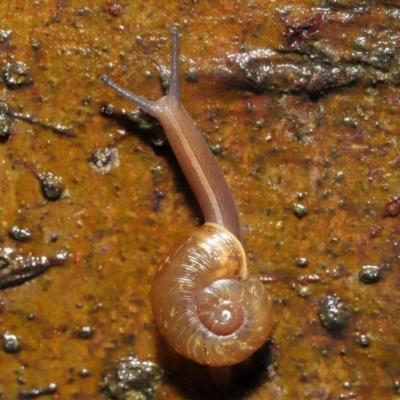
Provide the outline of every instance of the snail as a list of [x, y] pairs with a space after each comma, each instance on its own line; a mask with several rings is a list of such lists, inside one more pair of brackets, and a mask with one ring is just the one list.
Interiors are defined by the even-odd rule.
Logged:
[[154, 317], [159, 330], [166, 340], [178, 353], [198, 363], [214, 367], [224, 367], [236, 364], [246, 359], [264, 344], [270, 332], [273, 320], [271, 300], [262, 283], [249, 272], [243, 247], [241, 222], [235, 201], [222, 172], [204, 139], [181, 103], [178, 67], [178, 48], [179, 30], [175, 27], [171, 28], [172, 41], [172, 53], [169, 90], [167, 95], [154, 102], [133, 94], [119, 86], [103, 74], [100, 78], [102, 82], [159, 120], [182, 170], [193, 191], [202, 211], [205, 221], [204, 225], [195, 229], [177, 244], [155, 274], [151, 291], [151, 303]]

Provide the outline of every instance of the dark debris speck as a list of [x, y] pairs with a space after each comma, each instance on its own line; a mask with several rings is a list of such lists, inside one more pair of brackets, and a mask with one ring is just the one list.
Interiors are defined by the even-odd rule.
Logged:
[[109, 148], [104, 148], [106, 149], [99, 150], [94, 152], [91, 156], [91, 161], [96, 167], [101, 168], [106, 166], [111, 160], [111, 149]]
[[361, 335], [360, 335], [355, 338], [355, 342], [360, 346], [365, 348], [370, 346], [370, 341], [367, 335], [363, 334]]
[[153, 193], [153, 210], [156, 211], [160, 211], [161, 209], [161, 201], [164, 197], [165, 199], [165, 194], [163, 191], [156, 189], [155, 189]]
[[309, 262], [308, 264], [308, 259], [304, 257], [300, 257], [296, 259], [296, 265], [299, 267], [303, 267], [303, 268], [308, 266]]
[[54, 201], [58, 200], [61, 196], [64, 188], [63, 182], [61, 177], [56, 176], [49, 172], [45, 172], [38, 175], [40, 183], [41, 190], [44, 196], [47, 200]]
[[7, 268], [10, 264], [10, 259], [9, 261], [8, 257], [4, 256], [0, 256], [0, 269], [2, 269]]
[[65, 252], [61, 252], [57, 254], [49, 257], [41, 256], [43, 257], [28, 257], [20, 266], [7, 269], [0, 274], [0, 290], [6, 289], [10, 287], [14, 287], [32, 279], [43, 273], [52, 266], [58, 266], [63, 264], [69, 255]]
[[5, 83], [9, 89], [17, 89], [23, 86], [30, 85], [33, 81], [30, 69], [28, 65], [22, 62], [16, 62], [12, 63], [8, 63], [4, 68], [2, 73], [3, 79]]
[[329, 296], [323, 297], [320, 302], [320, 306], [319, 315], [322, 326], [329, 332], [332, 337], [339, 339], [345, 338], [347, 335], [347, 331], [350, 320], [350, 311], [348, 307], [344, 301], [334, 294], [333, 296]]
[[185, 81], [192, 83], [195, 83], [199, 81], [199, 77], [198, 70], [195, 68], [189, 68], [187, 72], [185, 73], [184, 77]]
[[30, 230], [26, 228], [21, 228], [17, 226], [14, 226], [9, 232], [9, 236], [10, 238], [20, 242], [26, 242], [30, 240], [31, 236]]
[[0, 29], [0, 44], [2, 44], [2, 45], [10, 42], [11, 37], [12, 33], [12, 30], [8, 30]]
[[16, 335], [7, 332], [2, 335], [3, 343], [2, 347], [3, 347], [4, 352], [11, 354], [17, 353], [20, 349], [20, 342]]
[[309, 288], [306, 286], [301, 285], [299, 286], [298, 295], [302, 298], [307, 298], [311, 296], [311, 292]]
[[80, 370], [79, 373], [79, 377], [83, 378], [87, 378], [86, 377], [90, 376], [90, 371], [88, 369], [84, 368]]
[[129, 357], [123, 358], [117, 361], [114, 373], [106, 377], [104, 389], [112, 398], [119, 399], [131, 399], [150, 400], [154, 398], [155, 388], [162, 378], [163, 372], [157, 365], [149, 361], [139, 359], [130, 355]]
[[55, 242], [58, 240], [59, 236], [59, 234], [55, 232], [53, 232], [52, 234], [51, 232], [50, 238], [50, 242], [54, 243]]
[[108, 104], [101, 107], [101, 115], [106, 116], [112, 116], [114, 114], [115, 110], [113, 105], [112, 104]]
[[358, 275], [360, 282], [367, 284], [375, 283], [381, 280], [381, 270], [378, 266], [366, 265], [359, 270]]
[[0, 140], [2, 139], [6, 139], [9, 135], [11, 131], [11, 119], [9, 113], [9, 109], [7, 104], [3, 102], [0, 102]]
[[107, 173], [111, 169], [119, 166], [119, 157], [117, 149], [109, 147], [98, 150], [93, 153], [90, 158], [90, 164], [93, 169], [99, 174], [103, 174]]
[[294, 204], [292, 209], [293, 213], [296, 217], [300, 219], [304, 217], [307, 213], [307, 209], [304, 205], [295, 203], [297, 204]]
[[53, 394], [57, 392], [57, 384], [55, 383], [51, 383], [47, 386], [49, 387], [41, 388], [25, 389], [20, 391], [18, 395], [19, 400], [20, 399], [28, 399], [37, 398], [46, 395]]
[[94, 329], [92, 327], [88, 326], [83, 326], [79, 328], [78, 333], [78, 337], [82, 339], [87, 339], [91, 337], [92, 337], [93, 333], [94, 333]]
[[220, 144], [209, 144], [210, 149], [214, 155], [218, 155], [221, 154], [222, 150], [222, 149]]
[[297, 192], [296, 195], [296, 197], [300, 200], [304, 199], [306, 196], [306, 192]]
[[32, 49], [36, 51], [40, 50], [41, 45], [41, 41], [39, 39], [35, 39], [34, 41], [33, 39], [32, 45]]

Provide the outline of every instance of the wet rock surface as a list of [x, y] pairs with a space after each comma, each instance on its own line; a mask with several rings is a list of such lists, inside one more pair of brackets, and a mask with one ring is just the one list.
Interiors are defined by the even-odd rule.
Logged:
[[[236, 198], [243, 223], [244, 244], [251, 273], [262, 280], [274, 303], [275, 323], [268, 346], [243, 365], [234, 366], [227, 399], [285, 398], [391, 398], [399, 393], [399, 359], [392, 356], [400, 336], [398, 320], [399, 301], [399, 159], [398, 136], [400, 123], [399, 78], [399, 4], [395, 1], [326, 1], [320, 3], [267, 2], [237, 3], [184, 2], [178, 9], [175, 2], [141, 3], [96, 2], [82, 6], [67, 2], [0, 2], [0, 13], [8, 15], [0, 29], [0, 47], [2, 96], [0, 110], [0, 296], [1, 335], [8, 333], [17, 337], [20, 347], [16, 353], [1, 351], [0, 397], [102, 398], [113, 393], [134, 396], [175, 399], [221, 399], [206, 369], [174, 354], [160, 338], [154, 324], [148, 296], [153, 275], [178, 238], [204, 222], [201, 213], [170, 148], [155, 122], [100, 84], [99, 75], [106, 73], [125, 88], [154, 100], [162, 95], [170, 58], [169, 28], [173, 20], [181, 29], [181, 81], [183, 105], [206, 138]], [[114, 362], [133, 351], [140, 362], [150, 361], [163, 370], [163, 380], [144, 379], [145, 389], [136, 387], [141, 382], [129, 360], [125, 360], [125, 378], [119, 382]], [[9, 70], [8, 84], [22, 82], [14, 88], [8, 87], [3, 71], [6, 66], [20, 61], [30, 68], [31, 84], [23, 74]], [[61, 268], [47, 268], [43, 259], [65, 252], [69, 255]], [[12, 227], [29, 230], [30, 239], [24, 242], [8, 235]], [[380, 280], [367, 285], [363, 280], [376, 280], [375, 270], [364, 272], [363, 266], [378, 266]], [[55, 179], [45, 180], [47, 193], [43, 193], [39, 176], [50, 172]], [[104, 376], [110, 376], [109, 389], [104, 390]], [[55, 384], [56, 392], [46, 394]]]

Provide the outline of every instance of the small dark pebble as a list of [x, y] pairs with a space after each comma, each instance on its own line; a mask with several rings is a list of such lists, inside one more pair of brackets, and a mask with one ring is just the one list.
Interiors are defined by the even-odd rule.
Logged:
[[307, 213], [307, 208], [304, 206], [300, 204], [294, 204], [292, 209], [293, 213], [296, 217], [300, 219], [304, 217]]
[[101, 106], [101, 111], [100, 111], [102, 115], [107, 116], [112, 116], [114, 113], [114, 106], [110, 104], [106, 105], [105, 104], [102, 108]]
[[156, 211], [160, 211], [161, 207], [161, 201], [165, 196], [164, 192], [157, 189], [154, 190], [153, 206], [153, 210]]
[[344, 172], [343, 171], [339, 171], [336, 175], [335, 179], [339, 182], [343, 180], [344, 176]]
[[396, 394], [400, 394], [400, 381], [395, 381], [394, 386], [394, 391]]
[[194, 83], [198, 82], [199, 78], [199, 76], [198, 71], [194, 68], [189, 68], [189, 69], [186, 74], [185, 72], [184, 78], [186, 82]]
[[210, 149], [214, 155], [217, 155], [221, 154], [222, 149], [220, 144], [209, 144]]
[[363, 334], [356, 337], [355, 342], [362, 347], [369, 347], [370, 343], [370, 341], [368, 337], [365, 335]]
[[129, 333], [125, 335], [124, 335], [122, 339], [122, 343], [128, 345], [132, 346], [136, 339], [136, 335], [133, 333]]
[[135, 357], [131, 356], [117, 361], [114, 374], [106, 377], [105, 382], [104, 390], [107, 391], [112, 398], [125, 399], [138, 399], [149, 400], [153, 399], [155, 390], [154, 388], [162, 378], [163, 371], [156, 365], [149, 361], [141, 360]]
[[8, 113], [9, 109], [7, 104], [3, 102], [0, 102], [0, 139], [4, 139], [3, 140], [9, 136], [11, 129], [11, 119], [9, 114]]
[[27, 316], [27, 320], [31, 321], [34, 320], [35, 316], [36, 315], [32, 312], [30, 312]]
[[31, 236], [29, 229], [20, 228], [20, 227], [15, 226], [10, 230], [9, 235], [9, 237], [17, 241], [22, 242], [26, 242], [30, 240]]
[[5, 256], [0, 256], [0, 269], [3, 269], [9, 266], [10, 264], [10, 263], [9, 259]]
[[301, 257], [296, 259], [296, 265], [299, 267], [306, 267], [308, 266], [308, 262], [307, 258]]
[[338, 396], [338, 400], [357, 400], [359, 395], [354, 392], [352, 392], [350, 391], [345, 394], [341, 394]]
[[307, 373], [306, 374], [305, 372], [301, 374], [300, 378], [300, 382], [301, 382], [305, 383], [310, 381], [310, 379]]
[[0, 44], [5, 44], [9, 43], [11, 38], [12, 32], [12, 30], [10, 30], [0, 29]]
[[90, 160], [96, 167], [101, 168], [106, 166], [111, 160], [111, 148], [104, 148], [106, 149], [99, 150], [94, 152], [91, 156]]
[[337, 279], [346, 275], [347, 271], [346, 267], [343, 263], [339, 263], [332, 271], [332, 276]]
[[25, 63], [21, 62], [16, 62], [14, 63], [8, 63], [3, 70], [3, 78], [5, 83], [9, 89], [16, 89], [21, 87], [32, 83], [32, 79], [30, 69]]
[[367, 265], [362, 267], [360, 271], [358, 273], [358, 277], [361, 282], [366, 284], [370, 284], [375, 283], [381, 280], [381, 272], [380, 267], [376, 266]]
[[90, 374], [89, 370], [85, 368], [81, 369], [79, 372], [79, 376], [83, 378], [85, 378], [89, 376]]
[[32, 49], [38, 51], [40, 48], [41, 44], [40, 40], [34, 40], [32, 43]]
[[119, 166], [119, 157], [117, 149], [108, 147], [103, 149], [95, 151], [90, 157], [90, 164], [93, 169], [99, 174], [103, 174], [107, 173], [111, 169]]
[[305, 198], [306, 194], [305, 192], [297, 192], [297, 193], [296, 195], [299, 200], [300, 198], [300, 200]]
[[343, 388], [348, 390], [349, 388], [350, 390], [351, 386], [350, 382], [344, 382], [343, 384]]
[[301, 285], [299, 286], [298, 295], [302, 298], [307, 298], [311, 296], [311, 294], [310, 289], [306, 286]]
[[79, 328], [78, 332], [78, 336], [83, 339], [87, 339], [91, 337], [93, 335], [94, 331], [92, 327], [88, 326], [84, 326], [80, 328]]
[[349, 324], [350, 318], [350, 312], [345, 302], [338, 297], [334, 295], [335, 296], [327, 296], [322, 299], [320, 303], [320, 308], [319, 315], [321, 322], [322, 326], [330, 333], [332, 337], [339, 339], [347, 337], [347, 329]]
[[47, 200], [54, 201], [58, 200], [61, 196], [64, 188], [62, 178], [56, 176], [49, 172], [45, 172], [38, 175], [39, 180], [41, 188], [43, 195]]
[[4, 352], [11, 354], [17, 353], [20, 349], [20, 343], [18, 339], [15, 335], [14, 335], [7, 332], [2, 335], [3, 337], [3, 348]]

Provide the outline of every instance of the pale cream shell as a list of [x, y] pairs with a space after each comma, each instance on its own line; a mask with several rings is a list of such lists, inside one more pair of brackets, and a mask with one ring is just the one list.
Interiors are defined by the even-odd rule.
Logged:
[[[260, 281], [247, 273], [246, 260], [242, 245], [230, 232], [218, 225], [211, 223], [206, 223], [184, 238], [172, 251], [155, 275], [151, 292], [151, 301], [153, 312], [158, 328], [169, 344], [180, 354], [201, 364], [212, 366], [226, 366], [238, 363], [246, 359], [264, 344], [270, 332], [273, 320], [271, 299]], [[200, 321], [196, 311], [196, 300], [200, 292], [210, 285], [214, 285], [213, 292], [217, 290], [222, 301], [227, 299], [236, 302], [243, 309], [244, 315], [243, 323], [236, 331], [224, 336], [218, 336], [206, 328]], [[243, 272], [245, 276], [242, 280]]]

